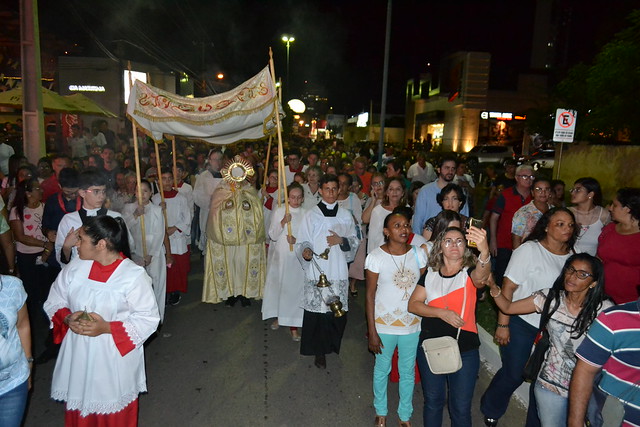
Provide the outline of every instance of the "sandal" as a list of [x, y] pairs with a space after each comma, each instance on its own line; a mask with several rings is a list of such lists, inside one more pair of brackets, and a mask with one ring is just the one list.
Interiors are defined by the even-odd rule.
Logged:
[[354, 290], [350, 290], [350, 293], [352, 297], [356, 298], [358, 295], [358, 290], [356, 289]]
[[401, 421], [400, 419], [399, 424], [399, 426], [402, 427], [411, 427], [411, 422], [409, 421]]
[[376, 415], [374, 423], [374, 427], [386, 427], [386, 416], [378, 416]]

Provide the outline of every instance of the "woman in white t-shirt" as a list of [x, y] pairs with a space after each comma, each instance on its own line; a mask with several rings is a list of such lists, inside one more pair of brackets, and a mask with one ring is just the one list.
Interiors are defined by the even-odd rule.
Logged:
[[610, 212], [602, 206], [602, 193], [600, 185], [596, 179], [589, 177], [585, 177], [576, 180], [573, 187], [570, 191], [571, 195], [571, 202], [573, 206], [569, 208], [575, 216], [578, 229], [578, 235], [575, 246], [575, 252], [586, 252], [593, 256], [597, 254], [598, 240], [602, 230], [611, 220]]
[[[502, 289], [502, 293], [508, 299], [514, 301], [527, 298], [535, 292], [548, 287], [559, 276], [566, 261], [573, 252], [573, 248], [577, 235], [574, 216], [568, 208], [558, 207], [549, 210], [542, 216], [525, 242], [514, 251], [505, 272]], [[523, 382], [522, 371], [529, 357], [540, 324], [540, 315], [536, 313], [514, 316], [499, 313], [495, 338], [496, 343], [501, 346], [502, 368], [497, 372], [481, 400], [481, 410], [485, 417], [487, 425], [494, 423], [504, 414], [512, 394]], [[529, 406], [529, 417], [537, 418], [535, 399], [531, 398]]]
[[368, 234], [367, 253], [370, 253], [384, 243], [383, 228], [383, 222], [387, 215], [393, 211], [397, 206], [406, 206], [405, 189], [402, 178], [394, 177], [389, 179], [385, 182], [384, 195], [382, 203], [375, 207], [371, 213], [369, 223]]
[[413, 410], [412, 402], [415, 376], [416, 350], [420, 333], [420, 318], [408, 312], [407, 304], [419, 278], [425, 270], [427, 262], [425, 251], [407, 243], [411, 230], [410, 219], [403, 213], [391, 213], [384, 219], [383, 228], [385, 243], [375, 249], [367, 256], [365, 264], [366, 288], [366, 314], [368, 325], [369, 350], [375, 354], [375, 362], [373, 378], [374, 406], [376, 413], [375, 426], [386, 426], [387, 406], [387, 387], [392, 358], [395, 348], [398, 348], [399, 391], [400, 397], [398, 412], [401, 426], [408, 426]]

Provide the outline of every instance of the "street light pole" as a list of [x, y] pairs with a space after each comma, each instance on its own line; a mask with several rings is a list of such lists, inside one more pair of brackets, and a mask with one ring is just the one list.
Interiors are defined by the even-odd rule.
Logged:
[[287, 73], [286, 80], [287, 78], [286, 84], [286, 88], [288, 92], [289, 90], [289, 81], [290, 83], [289, 74], [290, 76], [289, 70], [290, 44], [294, 42], [295, 38], [293, 36], [283, 35], [282, 37], [282, 41], [286, 43], [286, 75]]

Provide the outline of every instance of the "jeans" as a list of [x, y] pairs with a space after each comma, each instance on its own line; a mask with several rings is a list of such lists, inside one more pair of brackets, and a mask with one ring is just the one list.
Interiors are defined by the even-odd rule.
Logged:
[[431, 372], [422, 347], [418, 346], [417, 361], [421, 377], [421, 382], [424, 396], [423, 421], [424, 426], [433, 427], [442, 425], [443, 411], [447, 398], [447, 387], [448, 389], [449, 411], [452, 427], [472, 427], [471, 407], [473, 394], [479, 371], [479, 351], [475, 349], [461, 353], [462, 363], [462, 368], [455, 373], [438, 375]]
[[0, 396], [0, 426], [7, 427], [20, 427], [24, 415], [28, 394], [28, 380], [8, 392]]
[[542, 427], [562, 427], [567, 425], [568, 398], [559, 395], [541, 386], [541, 385], [537, 383], [533, 386], [536, 401], [538, 409], [538, 413]]
[[[523, 382], [522, 371], [529, 357], [534, 340], [537, 333], [537, 328], [529, 324], [517, 316], [512, 316], [510, 322], [510, 342], [505, 346], [501, 347], [501, 354], [502, 366], [495, 375], [481, 399], [480, 409], [486, 418], [498, 419], [503, 416], [507, 408], [512, 394]], [[537, 411], [534, 394], [531, 392], [526, 426], [534, 426], [539, 425], [537, 418]]]
[[388, 414], [387, 401], [387, 390], [389, 374], [391, 370], [392, 358], [395, 348], [398, 347], [398, 369], [400, 378], [399, 383], [399, 398], [398, 415], [401, 421], [409, 421], [413, 411], [412, 401], [414, 388], [415, 378], [416, 349], [418, 344], [420, 332], [416, 332], [411, 334], [403, 335], [379, 334], [383, 346], [381, 355], [376, 353], [373, 377], [374, 407], [376, 411], [376, 415], [386, 416]]

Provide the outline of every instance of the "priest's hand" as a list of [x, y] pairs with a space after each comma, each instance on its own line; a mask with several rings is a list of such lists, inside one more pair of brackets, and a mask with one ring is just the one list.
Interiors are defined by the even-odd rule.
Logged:
[[331, 234], [326, 238], [328, 246], [341, 245], [343, 242], [343, 238], [335, 233], [334, 231], [330, 230], [329, 231]]
[[285, 236], [287, 237], [287, 242], [292, 245], [296, 243], [296, 239], [295, 236], [289, 235]]
[[280, 222], [282, 227], [283, 227], [288, 223], [291, 221], [291, 214], [289, 213], [284, 215], [282, 220]]
[[311, 261], [311, 260], [313, 256], [313, 251], [309, 248], [305, 248], [302, 253], [302, 257], [307, 261]]
[[111, 331], [109, 322], [107, 322], [98, 314], [94, 312], [88, 313], [93, 319], [92, 321], [83, 319], [79, 321], [80, 331], [81, 329], [80, 335], [84, 335], [94, 337], [107, 333], [110, 333]]
[[143, 205], [138, 204], [133, 214], [134, 214], [134, 217], [138, 217], [144, 215], [144, 213], [145, 209]]

